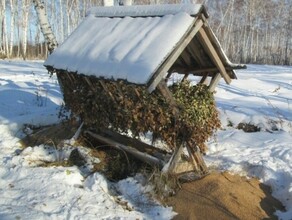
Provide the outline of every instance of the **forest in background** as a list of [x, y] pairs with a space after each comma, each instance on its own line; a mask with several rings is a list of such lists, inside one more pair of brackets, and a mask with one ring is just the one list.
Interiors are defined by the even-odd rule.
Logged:
[[[292, 0], [193, 0], [193, 3], [204, 3], [210, 16], [208, 21], [219, 40], [225, 52], [232, 62], [241, 63], [252, 63], [282, 65], [292, 65], [292, 34]], [[0, 58], [45, 59], [48, 53], [46, 45], [39, 26], [32, 0], [0, 0]], [[102, 0], [49, 0], [44, 1], [50, 24], [59, 44], [63, 42], [82, 20], [90, 7], [102, 5]], [[182, 0], [133, 0], [133, 5], [152, 4], [180, 3]]]

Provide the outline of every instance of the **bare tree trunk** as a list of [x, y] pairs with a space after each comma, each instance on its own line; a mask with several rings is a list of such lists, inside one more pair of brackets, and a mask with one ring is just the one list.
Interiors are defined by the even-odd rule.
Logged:
[[60, 13], [60, 25], [59, 29], [60, 33], [60, 39], [59, 39], [62, 43], [64, 40], [64, 23], [63, 8], [63, 1], [61, 0], [59, 0], [59, 5], [60, 9], [59, 7]]
[[17, 30], [18, 42], [17, 46], [18, 44], [17, 53], [17, 57], [20, 57], [20, 53], [21, 43], [20, 37], [21, 39], [20, 34], [20, 25], [18, 21]]
[[22, 56], [24, 60], [26, 59], [27, 51], [27, 45], [28, 27], [28, 22], [29, 12], [30, 4], [30, 0], [23, 0], [22, 5], [22, 11], [23, 9], [22, 18], [23, 29], [22, 38]]
[[1, 0], [0, 5], [0, 56], [3, 52], [4, 54], [3, 42], [4, 42], [3, 38], [4, 34], [3, 36], [4, 32], [3, 34], [4, 30], [3, 25], [5, 11], [5, 0]]
[[10, 22], [10, 39], [9, 50], [8, 57], [11, 57], [12, 56], [14, 40], [14, 34], [15, 18], [15, 11], [16, 1], [14, 0], [10, 0], [10, 7], [11, 11]]
[[39, 0], [33, 0], [33, 1], [38, 18], [41, 30], [47, 43], [49, 53], [52, 53], [53, 51], [58, 45], [56, 38], [53, 32], [52, 31], [51, 27], [49, 24], [43, 1]]
[[71, 29], [70, 24], [71, 26], [70, 21], [70, 16], [72, 8], [72, 4], [71, 0], [70, 1], [68, 0], [66, 2], [66, 6], [67, 20], [67, 24], [66, 22], [67, 27], [67, 31], [66, 36], [69, 36], [70, 32], [71, 34]]
[[8, 53], [8, 48], [9, 50], [8, 43], [7, 30], [6, 21], [7, 23], [5, 14], [6, 10], [6, 1], [4, 0], [2, 0], [2, 5], [1, 3], [3, 12], [2, 18], [3, 16], [2, 25], [2, 40], [3, 48], [2, 50], [5, 55], [9, 54]]
[[285, 29], [286, 27], [285, 32], [286, 32], [285, 34], [286, 38], [284, 44], [285, 44], [284, 49], [284, 53], [283, 51], [284, 56], [284, 60], [283, 64], [286, 65], [291, 65], [292, 57], [292, 24], [292, 20], [290, 16], [291, 16], [292, 10], [292, 6], [291, 4], [286, 13], [285, 20], [286, 18], [286, 23], [284, 27]]

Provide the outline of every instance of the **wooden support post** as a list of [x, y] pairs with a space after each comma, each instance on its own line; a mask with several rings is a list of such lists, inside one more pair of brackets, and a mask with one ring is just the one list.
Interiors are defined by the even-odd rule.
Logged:
[[205, 163], [200, 150], [198, 147], [199, 146], [194, 146], [189, 143], [187, 143], [187, 147], [186, 145], [189, 154], [197, 171], [201, 172], [202, 174], [206, 174], [208, 171], [208, 169]]
[[173, 109], [176, 115], [177, 114], [179, 113], [179, 108], [174, 98], [173, 97], [172, 93], [170, 92], [167, 86], [165, 81], [163, 79], [157, 86], [158, 89], [161, 93], [166, 99]]
[[199, 83], [202, 84], [206, 84], [207, 82], [208, 73], [205, 73], [201, 79]]
[[180, 158], [183, 151], [183, 145], [179, 145], [181, 146], [177, 146], [174, 151], [173, 154], [168, 163], [169, 163], [168, 166], [167, 170], [165, 170], [163, 171], [171, 174], [174, 174], [175, 167]]
[[191, 149], [192, 148], [188, 145], [186, 145], [187, 150], [189, 155], [190, 161], [193, 166], [194, 170], [198, 172], [199, 170], [200, 172], [199, 165], [197, 163], [197, 162], [194, 157], [193, 152]]
[[[203, 159], [200, 151], [198, 147], [196, 146], [192, 146], [189, 142], [185, 144], [189, 155], [190, 161], [192, 165], [195, 172], [199, 174], [206, 174], [208, 169]], [[176, 147], [171, 158], [169, 162], [168, 169], [164, 171], [170, 173], [175, 174], [175, 169], [178, 164], [178, 162], [181, 158], [181, 156], [183, 152], [183, 145], [181, 145]], [[171, 105], [174, 110], [176, 111], [178, 117], [179, 111], [179, 110], [175, 101], [165, 82], [166, 81], [161, 81], [158, 85], [157, 87], [163, 95]], [[219, 75], [219, 80], [220, 78], [220, 73], [216, 74]], [[187, 169], [187, 166], [183, 167]]]
[[169, 71], [165, 79], [167, 83], [168, 80], [171, 76], [173, 72], [171, 71]]
[[[195, 151], [191, 148], [194, 146], [190, 146], [187, 142], [186, 145], [188, 152], [190, 160], [191, 165], [193, 166], [193, 170], [194, 172], [199, 174], [203, 174], [207, 173], [207, 168], [201, 154], [200, 150], [195, 146], [197, 150]], [[171, 158], [169, 162], [168, 169], [163, 172], [168, 172], [172, 174], [175, 174], [177, 169], [178, 162], [181, 158], [181, 157], [183, 150], [184, 145], [181, 145], [176, 147]], [[167, 100], [168, 101], [178, 117], [179, 113], [179, 109], [174, 99], [165, 82], [166, 81], [161, 81], [158, 85], [157, 87], [162, 94]], [[186, 172], [190, 171], [189, 166], [185, 166], [182, 168], [186, 170], [182, 170], [180, 171]]]
[[[166, 170], [162, 170], [171, 174], [175, 174], [179, 175], [190, 172], [193, 172], [197, 177], [208, 173], [208, 169], [203, 159], [200, 151], [197, 146], [191, 146], [187, 142], [187, 144], [176, 147], [174, 152], [172, 156], [167, 165], [168, 165]], [[184, 162], [180, 159], [183, 153], [183, 149], [186, 148], [189, 156], [189, 160], [188, 162]]]
[[213, 92], [218, 84], [220, 79], [221, 79], [221, 77], [220, 73], [217, 73], [212, 79], [209, 85], [209, 91]]
[[184, 76], [182, 80], [183, 81], [187, 80], [187, 79], [189, 75], [190, 74], [184, 74]]

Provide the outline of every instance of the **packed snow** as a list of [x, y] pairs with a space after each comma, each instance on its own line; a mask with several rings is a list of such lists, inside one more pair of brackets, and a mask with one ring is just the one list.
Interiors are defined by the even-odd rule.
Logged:
[[181, 12], [173, 15], [171, 14], [160, 17], [138, 17], [140, 18], [125, 17], [121, 18], [117, 17], [112, 18], [106, 17], [96, 17], [92, 14], [86, 17], [83, 21], [64, 43], [57, 48], [46, 60], [45, 65], [54, 67], [56, 69], [60, 69], [87, 75], [92, 75], [109, 79], [119, 79], [138, 84], [147, 84], [160, 65], [168, 56], [191, 26], [195, 22], [195, 18], [184, 12]]
[[[146, 184], [141, 175], [136, 175], [115, 183], [109, 181], [99, 173], [89, 174], [88, 170], [81, 169], [75, 166], [67, 167], [40, 167], [41, 161], [59, 161], [68, 157], [73, 148], [69, 141], [64, 143], [64, 147], [60, 149], [51, 144], [44, 144], [37, 146], [31, 146], [23, 150], [18, 142], [29, 130], [29, 125], [37, 126], [58, 123], [58, 115], [63, 99], [55, 76], [50, 77], [40, 61], [0, 61], [0, 194], [0, 219], [171, 219], [175, 214], [171, 207], [163, 207], [150, 196], [151, 186]], [[222, 79], [215, 94], [223, 128], [208, 142], [209, 148], [205, 160], [212, 169], [228, 170], [238, 174], [258, 177], [262, 182], [271, 186], [275, 197], [279, 199], [286, 207], [286, 212], [276, 212], [280, 219], [291, 220], [292, 212], [292, 101], [291, 97], [292, 87], [292, 67], [259, 65], [248, 65], [248, 70], [237, 71], [238, 80], [232, 81], [231, 85], [226, 85]], [[236, 128], [240, 122], [250, 123], [259, 127], [261, 131], [253, 133], [247, 133]], [[98, 162], [98, 158], [87, 157], [87, 166], [89, 170], [93, 161]], [[79, 146], [80, 152], [85, 155], [89, 155], [86, 148]]]

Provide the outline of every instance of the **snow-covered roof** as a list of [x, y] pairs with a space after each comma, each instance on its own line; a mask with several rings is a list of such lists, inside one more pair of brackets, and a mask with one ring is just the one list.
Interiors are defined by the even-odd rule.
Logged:
[[87, 17], [89, 15], [93, 15], [99, 17], [123, 17], [127, 16], [134, 17], [141, 17], [162, 16], [171, 14], [174, 15], [181, 12], [184, 12], [192, 16], [195, 16], [202, 12], [203, 12], [206, 17], [208, 17], [208, 16], [204, 7], [200, 4], [170, 4], [166, 5], [137, 5], [133, 6], [113, 7], [94, 7], [90, 9], [87, 13]]
[[[81, 74], [112, 79], [121, 79], [138, 84], [147, 84], [155, 72], [180, 41], [196, 20], [192, 15], [198, 13], [203, 6], [199, 5], [163, 5], [159, 6], [123, 6], [94, 8], [67, 40], [52, 53], [45, 62], [45, 66], [50, 66], [54, 68], [74, 72]], [[120, 17], [127, 14], [136, 16], [140, 13], [143, 17]], [[100, 12], [101, 17], [95, 16]], [[141, 8], [136, 12], [134, 9]]]

